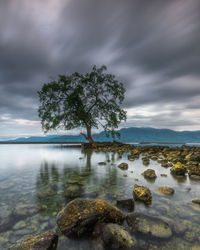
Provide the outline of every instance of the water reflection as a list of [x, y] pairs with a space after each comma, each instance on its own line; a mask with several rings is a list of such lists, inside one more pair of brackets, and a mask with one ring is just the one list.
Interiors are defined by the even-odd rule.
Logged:
[[[133, 161], [129, 161], [126, 154], [121, 155], [112, 152], [108, 153], [100, 153], [89, 150], [82, 151], [78, 149], [62, 148], [49, 146], [33, 146], [25, 147], [21, 146], [7, 146], [2, 152], [6, 154], [1, 163], [0, 170], [1, 181], [0, 186], [0, 225], [2, 225], [0, 235], [0, 249], [7, 249], [14, 242], [20, 238], [25, 234], [48, 230], [55, 230], [56, 226], [56, 215], [69, 201], [77, 197], [92, 198], [99, 197], [108, 200], [114, 204], [121, 199], [128, 199], [133, 197], [133, 188], [134, 184], [143, 185], [149, 187], [152, 192], [152, 203], [149, 207], [145, 207], [143, 203], [135, 203], [135, 212], [141, 212], [153, 216], [157, 216], [169, 222], [174, 231], [173, 237], [164, 243], [162, 241], [162, 249], [190, 249], [195, 244], [199, 244], [198, 240], [200, 229], [198, 222], [200, 219], [200, 206], [197, 204], [192, 204], [191, 200], [199, 197], [200, 187], [198, 181], [193, 181], [186, 177], [180, 179], [171, 175], [170, 168], [162, 168], [158, 162], [150, 160], [149, 168], [154, 169], [156, 173], [157, 177], [154, 182], [149, 182], [141, 174], [148, 168], [141, 163], [143, 156]], [[80, 248], [89, 249], [88, 244], [69, 240], [64, 237], [60, 237], [58, 250], [70, 249], [79, 249], [79, 243], [80, 243]], [[162, 196], [155, 193], [155, 190], [160, 186], [168, 186], [174, 188], [175, 192], [173, 196]], [[27, 208], [37, 206], [37, 212], [32, 214], [27, 212], [23, 217], [12, 217], [15, 211], [22, 209], [22, 203]], [[129, 166], [128, 170], [124, 171], [116, 166], [125, 161]], [[191, 235], [195, 235], [194, 242], [189, 242]], [[10, 159], [10, 151], [15, 157], [11, 163]], [[105, 162], [105, 165], [99, 165], [98, 162]], [[160, 174], [166, 174], [166, 177], [161, 177]]]

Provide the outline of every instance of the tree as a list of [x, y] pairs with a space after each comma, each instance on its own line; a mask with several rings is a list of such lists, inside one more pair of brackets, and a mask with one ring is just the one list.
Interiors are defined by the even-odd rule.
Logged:
[[99, 128], [101, 125], [107, 134], [111, 133], [112, 137], [119, 136], [119, 135], [115, 130], [122, 120], [126, 121], [126, 112], [120, 108], [120, 105], [124, 99], [125, 90], [122, 83], [120, 83], [116, 80], [114, 75], [106, 73], [107, 68], [104, 66], [98, 68], [94, 66], [91, 72], [84, 75], [76, 72], [70, 75], [59, 75], [58, 81], [52, 81], [43, 85], [42, 89], [38, 92], [40, 100], [40, 105], [38, 111], [39, 116], [41, 119], [42, 127], [45, 133], [51, 130], [56, 129], [61, 127], [67, 130], [69, 130], [80, 127], [84, 127], [86, 129], [86, 133], [81, 133], [89, 142], [93, 142], [91, 131], [92, 128]]

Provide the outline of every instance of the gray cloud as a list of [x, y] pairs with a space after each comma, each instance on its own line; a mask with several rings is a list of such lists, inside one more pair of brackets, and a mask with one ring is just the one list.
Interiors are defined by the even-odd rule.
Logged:
[[[147, 107], [149, 118], [139, 117], [135, 114], [136, 119], [130, 118], [127, 124], [140, 126], [169, 127], [178, 129], [184, 127], [198, 128], [196, 117], [200, 103], [199, 67], [200, 63], [200, 2], [196, 0], [171, 0], [167, 1], [121, 0], [100, 1], [86, 0], [69, 0], [49, 1], [45, 0], [42, 2], [38, 0], [27, 4], [25, 0], [1, 0], [0, 5], [0, 99], [0, 115], [4, 116], [9, 114], [12, 119], [38, 120], [37, 115], [37, 107], [38, 103], [37, 92], [41, 87], [43, 83], [62, 73], [71, 73], [75, 71], [85, 72], [90, 70], [92, 65], [106, 64], [111, 72], [124, 83], [127, 90], [124, 108], [139, 110], [142, 107]], [[162, 106], [169, 113], [155, 116], [154, 112]], [[180, 107], [176, 114], [176, 121], [172, 122], [175, 116], [170, 112], [170, 107]], [[190, 117], [187, 112], [181, 112], [181, 108], [190, 113]], [[151, 110], [148, 106], [154, 106]]]

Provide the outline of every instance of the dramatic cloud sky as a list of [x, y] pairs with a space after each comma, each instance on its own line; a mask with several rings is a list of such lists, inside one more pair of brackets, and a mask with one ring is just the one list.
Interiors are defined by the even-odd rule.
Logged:
[[44, 83], [56, 78], [57, 74], [78, 72], [88, 72], [95, 63], [98, 67], [106, 63], [109, 72], [114, 73], [118, 79], [122, 81], [127, 89], [124, 107], [128, 112], [128, 122], [122, 126], [169, 128], [179, 130], [200, 130], [200, 0], [194, 0], [153, 0], [149, 1], [143, 0], [38, 0], [32, 1], [22, 0], [0, 0], [0, 137], [32, 135], [42, 134], [40, 122], [37, 116], [38, 99], [37, 92]]

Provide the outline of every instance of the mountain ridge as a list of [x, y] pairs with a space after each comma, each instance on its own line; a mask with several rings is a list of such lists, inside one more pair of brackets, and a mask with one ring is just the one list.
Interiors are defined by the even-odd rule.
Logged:
[[[121, 134], [121, 138], [116, 140], [127, 143], [131, 143], [136, 142], [136, 143], [147, 142], [152, 142], [181, 143], [190, 143], [200, 142], [200, 131], [177, 131], [169, 129], [161, 129], [146, 127], [141, 128], [135, 127], [128, 128], [123, 128], [117, 131]], [[34, 136], [17, 138], [13, 140], [6, 140], [12, 142], [86, 142], [85, 138], [81, 135], [49, 135], [45, 136]], [[99, 133], [93, 134], [93, 139], [96, 141], [112, 141], [111, 136], [107, 137], [105, 132], [101, 132]]]

